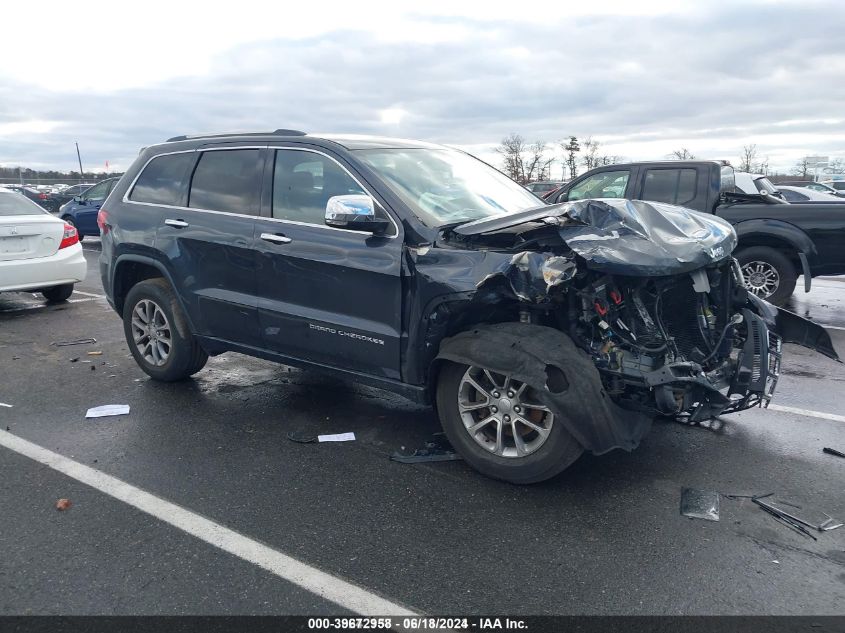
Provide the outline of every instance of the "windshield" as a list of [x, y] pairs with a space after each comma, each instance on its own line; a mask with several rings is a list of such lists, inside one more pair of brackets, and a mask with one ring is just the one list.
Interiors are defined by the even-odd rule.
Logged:
[[427, 226], [434, 227], [504, 215], [542, 206], [543, 201], [487, 164], [463, 152], [447, 149], [412, 148], [408, 149], [385, 149], [359, 150], [355, 153], [383, 179], [387, 185], [416, 215]]
[[9, 191], [0, 191], [0, 217], [24, 215], [41, 215], [48, 212], [41, 207], [27, 198], [20, 194]]

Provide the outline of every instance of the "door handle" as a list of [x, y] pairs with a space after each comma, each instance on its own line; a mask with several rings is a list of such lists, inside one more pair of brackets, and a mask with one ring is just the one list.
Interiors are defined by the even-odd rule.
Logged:
[[262, 233], [259, 237], [263, 240], [279, 244], [285, 244], [289, 243], [293, 240], [283, 235], [267, 233]]
[[177, 228], [184, 228], [189, 226], [188, 223], [180, 219], [166, 219], [164, 223], [169, 226]]

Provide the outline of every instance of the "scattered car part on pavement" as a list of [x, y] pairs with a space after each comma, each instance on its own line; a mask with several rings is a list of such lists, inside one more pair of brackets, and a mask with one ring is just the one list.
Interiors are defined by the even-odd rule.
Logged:
[[98, 339], [92, 338], [84, 338], [80, 339], [65, 341], [61, 341], [53, 342], [52, 345], [59, 347], [96, 343]]
[[719, 521], [720, 499], [720, 493], [713, 491], [707, 491], [684, 487], [681, 492], [680, 513], [684, 516], [711, 521]]
[[829, 454], [845, 458], [845, 453], [839, 451], [832, 448], [827, 447], [823, 447], [823, 452]]
[[130, 412], [130, 405], [125, 405], [114, 404], [110, 405], [104, 405], [88, 409], [85, 418], [96, 418], [101, 417], [125, 415]]
[[434, 434], [430, 440], [426, 441], [423, 448], [414, 450], [413, 454], [407, 455], [395, 451], [389, 458], [393, 461], [407, 464], [429, 462], [454, 461], [463, 459], [454, 449], [443, 432], [439, 432]]
[[788, 528], [810, 538], [815, 541], [818, 539], [806, 529], [802, 523], [796, 520], [781, 510], [769, 505], [755, 497], [751, 501]]

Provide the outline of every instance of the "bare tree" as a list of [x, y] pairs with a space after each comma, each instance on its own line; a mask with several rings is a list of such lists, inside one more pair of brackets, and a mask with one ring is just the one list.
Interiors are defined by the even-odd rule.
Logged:
[[670, 158], [680, 160], [692, 160], [696, 158], [695, 155], [686, 148], [681, 148], [671, 152], [668, 156]]
[[511, 179], [522, 184], [526, 183], [525, 165], [523, 155], [526, 149], [526, 143], [523, 137], [515, 133], [511, 133], [508, 137], [504, 138], [496, 150], [503, 158], [503, 170]]
[[566, 161], [569, 168], [570, 178], [575, 178], [577, 175], [577, 160], [576, 155], [580, 150], [581, 148], [576, 137], [570, 135], [568, 143], [564, 144], [562, 141], [560, 144], [561, 148], [568, 154]]
[[537, 141], [528, 148], [529, 154], [528, 160], [524, 162], [525, 166], [525, 182], [548, 180], [551, 163], [553, 162], [554, 158], [546, 158], [547, 143], [544, 141]]
[[744, 172], [752, 172], [755, 165], [755, 161], [757, 158], [757, 148], [756, 144], [750, 144], [752, 145], [743, 146], [743, 151], [740, 160], [739, 171]]

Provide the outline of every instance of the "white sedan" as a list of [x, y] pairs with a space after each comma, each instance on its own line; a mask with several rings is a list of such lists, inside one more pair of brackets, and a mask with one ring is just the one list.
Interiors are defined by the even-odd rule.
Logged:
[[11, 291], [41, 292], [48, 301], [57, 302], [67, 300], [73, 292], [74, 284], [85, 279], [87, 266], [77, 232], [73, 226], [54, 216], [24, 196], [16, 192], [0, 187], [0, 292]]

